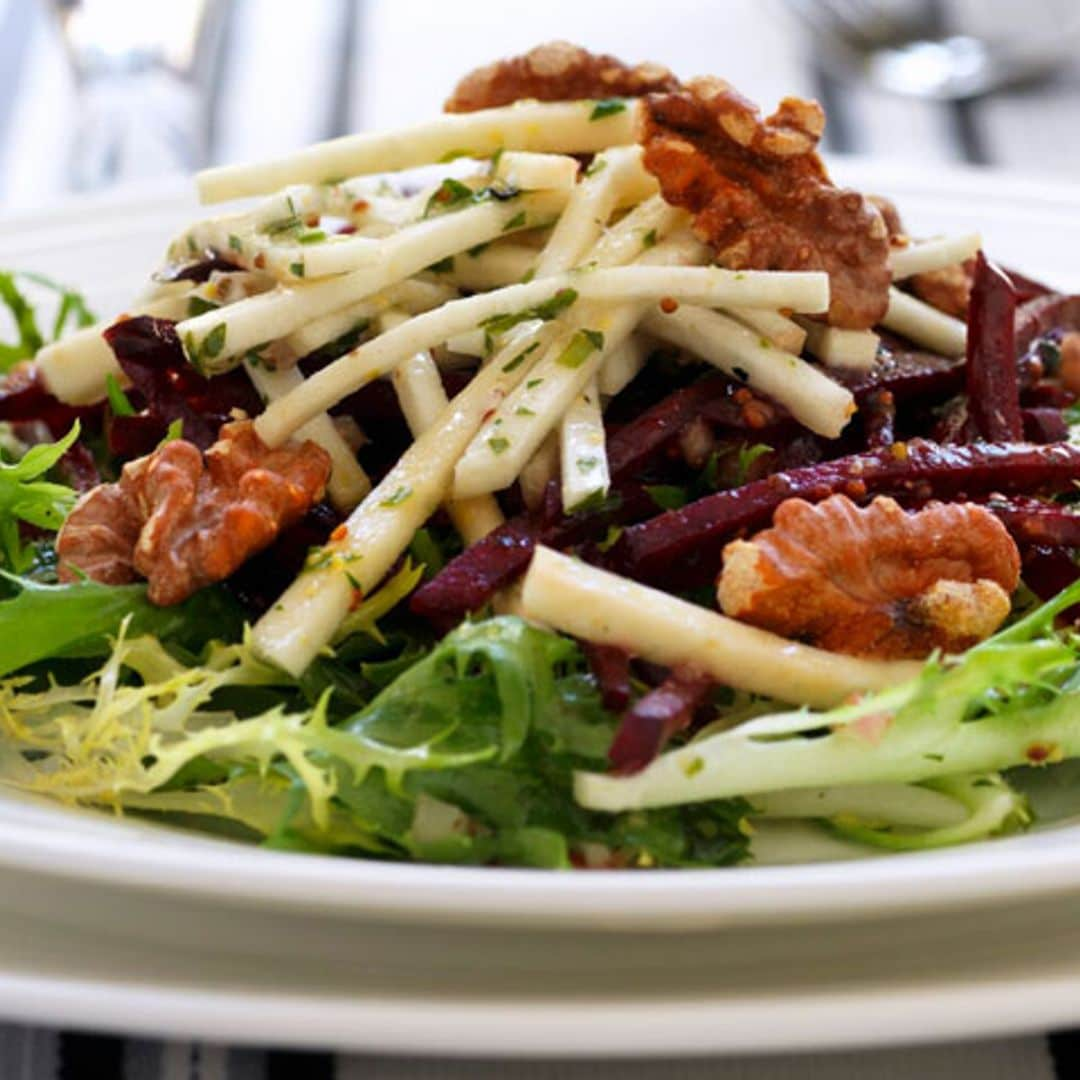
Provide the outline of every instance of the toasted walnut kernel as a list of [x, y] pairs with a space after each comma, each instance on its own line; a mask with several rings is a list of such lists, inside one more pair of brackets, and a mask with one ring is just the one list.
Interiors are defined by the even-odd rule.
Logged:
[[677, 89], [678, 81], [667, 68], [647, 62], [631, 67], [609, 55], [595, 54], [565, 41], [556, 41], [540, 45], [523, 55], [505, 59], [474, 70], [460, 80], [444, 107], [447, 112], [468, 112], [510, 104], [519, 100], [561, 101], [615, 97], [637, 97], [651, 92]]
[[75, 581], [83, 575], [112, 585], [146, 578], [149, 600], [163, 606], [179, 603], [199, 589], [232, 574], [249, 557], [272, 542], [281, 530], [296, 522], [321, 497], [331, 468], [328, 454], [310, 441], [269, 450], [248, 421], [224, 425], [219, 438], [204, 454], [186, 440], [171, 440], [149, 455], [126, 464], [117, 483], [98, 486], [79, 499], [57, 539], [61, 581]]
[[736, 541], [726, 546], [717, 595], [724, 613], [788, 637], [794, 637], [836, 652], [891, 658], [922, 658], [938, 647], [949, 652], [967, 648], [993, 633], [1010, 612], [1009, 595], [1019, 581], [1019, 553], [1003, 525], [985, 508], [968, 504], [932, 504], [915, 513], [907, 513], [892, 499], [880, 497], [863, 509], [843, 495], [833, 495], [815, 506], [798, 498], [785, 501], [776, 511], [773, 527], [746, 541]]
[[646, 97], [642, 138], [646, 167], [658, 178], [665, 200], [694, 213], [694, 231], [715, 250], [719, 263], [734, 269], [827, 270], [831, 285], [830, 324], [860, 329], [874, 325], [886, 312], [890, 279], [888, 230], [879, 210], [859, 193], [834, 187], [815, 149], [825, 122], [818, 104], [788, 97], [773, 115], [763, 121], [757, 108], [720, 79], [701, 78], [674, 92]]

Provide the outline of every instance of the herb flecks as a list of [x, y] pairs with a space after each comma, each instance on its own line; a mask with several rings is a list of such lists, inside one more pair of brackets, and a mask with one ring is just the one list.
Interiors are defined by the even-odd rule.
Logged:
[[603, 349], [604, 339], [602, 332], [586, 329], [582, 329], [575, 333], [566, 347], [557, 359], [557, 363], [561, 366], [573, 369], [581, 367], [593, 353]]
[[611, 98], [601, 100], [596, 102], [593, 107], [589, 117], [590, 121], [597, 121], [624, 112], [627, 106], [625, 100], [621, 98]]
[[399, 506], [409, 499], [412, 494], [412, 489], [404, 485], [399, 487], [390, 495], [379, 503], [381, 507], [391, 508]]
[[579, 298], [576, 290], [565, 288], [559, 290], [550, 298], [532, 307], [518, 312], [494, 315], [482, 321], [478, 326], [485, 331], [485, 343], [490, 349], [495, 339], [521, 323], [532, 320], [550, 321], [558, 317], [572, 305]]

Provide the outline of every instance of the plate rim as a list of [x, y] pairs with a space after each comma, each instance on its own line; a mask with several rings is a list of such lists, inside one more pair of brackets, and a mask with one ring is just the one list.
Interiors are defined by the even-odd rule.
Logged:
[[[307, 908], [412, 921], [628, 929], [657, 929], [671, 917], [684, 929], [865, 917], [959, 905], [974, 906], [1080, 890], [1080, 852], [1030, 843], [1031, 837], [1010, 838], [973, 847], [843, 863], [682, 871], [623, 871], [563, 876], [538, 871], [395, 864], [266, 851], [198, 838], [195, 859], [208, 860], [219, 873], [192, 875], [185, 845], [133, 844], [121, 829], [88, 843], [85, 833], [56, 827], [60, 819], [40, 828], [8, 822], [0, 842], [0, 867], [48, 873], [58, 878], [104, 881], [224, 902], [285, 907], [301, 903]], [[1063, 180], [967, 166], [936, 167], [931, 175], [913, 165], [854, 157], [831, 159], [842, 179], [947, 200], [976, 198], [1017, 211], [1080, 218], [1075, 185]], [[0, 249], [7, 239], [22, 245], [40, 228], [67, 230], [70, 243], [77, 246], [79, 225], [99, 227], [109, 217], [144, 227], [149, 219], [195, 205], [189, 187], [172, 182], [70, 200], [53, 206], [0, 215]], [[637, 910], [625, 901], [632, 883]]]

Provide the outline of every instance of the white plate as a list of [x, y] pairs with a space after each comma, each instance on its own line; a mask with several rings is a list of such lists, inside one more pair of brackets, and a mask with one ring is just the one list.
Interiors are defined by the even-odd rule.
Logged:
[[[0, 938], [0, 1011], [15, 1017], [240, 1039], [438, 1052], [679, 1052], [833, 1046], [1016, 1030], [1080, 1019], [1080, 828], [1070, 826], [959, 850], [849, 862], [676, 873], [574, 874], [393, 865], [266, 852], [0, 797], [0, 903], [12, 917]], [[1062, 287], [1079, 287], [1080, 205], [1072, 188], [966, 170], [922, 174], [845, 160], [835, 170], [846, 182], [894, 196], [912, 232], [982, 230], [988, 248], [1004, 262]], [[85, 288], [102, 311], [120, 310], [142, 283], [169, 235], [189, 218], [193, 204], [184, 195], [141, 194], [80, 203], [0, 223], [0, 265], [40, 270]], [[166, 1011], [132, 1011], [137, 994], [151, 990]]]

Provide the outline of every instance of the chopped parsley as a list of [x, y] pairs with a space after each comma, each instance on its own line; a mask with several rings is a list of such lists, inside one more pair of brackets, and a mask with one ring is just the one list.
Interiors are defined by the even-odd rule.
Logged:
[[461, 158], [472, 157], [476, 156], [474, 152], [468, 149], [459, 148], [455, 148], [444, 153], [441, 157], [437, 159], [439, 164], [452, 162]]
[[494, 454], [499, 455], [505, 452], [509, 448], [510, 444], [509, 440], [501, 436], [495, 436], [487, 440], [489, 447]]
[[536, 378], [527, 381], [525, 385], [527, 389], [533, 389], [539, 386], [544, 382], [543, 378]]
[[406, 501], [412, 494], [412, 489], [407, 486], [401, 486], [394, 491], [390, 496], [380, 502], [380, 507], [395, 507], [400, 505]]
[[219, 323], [204, 337], [201, 348], [201, 354], [212, 359], [218, 357], [223, 350], [226, 342], [227, 328], [226, 323]]
[[562, 366], [573, 369], [579, 368], [594, 352], [603, 348], [604, 338], [602, 332], [586, 329], [582, 329], [575, 333], [566, 347], [557, 359], [557, 363]]
[[428, 200], [422, 218], [426, 219], [437, 215], [462, 209], [467, 206], [480, 204], [492, 200], [507, 201], [516, 197], [521, 193], [517, 189], [498, 182], [476, 190], [461, 181], [451, 178], [446, 178]]
[[595, 103], [589, 117], [590, 121], [597, 121], [620, 113], [626, 111], [626, 102], [620, 98], [611, 98], [602, 100]]
[[642, 241], [643, 249], [647, 250], [653, 248], [657, 243], [657, 232], [654, 227], [644, 234]]
[[525, 406], [520, 406], [515, 409], [515, 415], [523, 417], [532, 417], [536, 416], [535, 411]]
[[502, 367], [502, 371], [506, 373], [512, 372], [522, 365], [528, 356], [539, 348], [540, 342], [535, 342], [520, 352]]
[[500, 336], [521, 323], [535, 319], [549, 321], [558, 317], [577, 300], [578, 294], [574, 289], [564, 288], [555, 293], [552, 297], [531, 308], [512, 313], [494, 315], [482, 321], [478, 326], [485, 331], [485, 342], [490, 352], [495, 337]]
[[575, 466], [580, 473], [587, 473], [596, 468], [599, 464], [599, 458], [594, 456], [578, 457], [575, 462]]
[[607, 159], [597, 156], [592, 161], [585, 171], [584, 176], [589, 177], [595, 176], [604, 170], [608, 164]]
[[313, 229], [301, 235], [297, 238], [297, 242], [302, 245], [308, 245], [320, 243], [327, 239], [327, 233], [321, 229]]
[[502, 232], [508, 232], [523, 227], [526, 223], [526, 212], [522, 210], [512, 217], [503, 227]]
[[295, 277], [304, 278], [305, 274], [305, 264], [301, 261], [290, 264], [289, 270]]
[[189, 318], [198, 316], [218, 309], [221, 305], [197, 295], [190, 297], [187, 307], [187, 314]]
[[455, 259], [452, 254], [426, 267], [427, 271], [439, 274], [452, 272], [455, 265]]
[[236, 234], [229, 234], [228, 239], [228, 245], [229, 249], [237, 253], [242, 253], [243, 249], [243, 245], [241, 240]]

